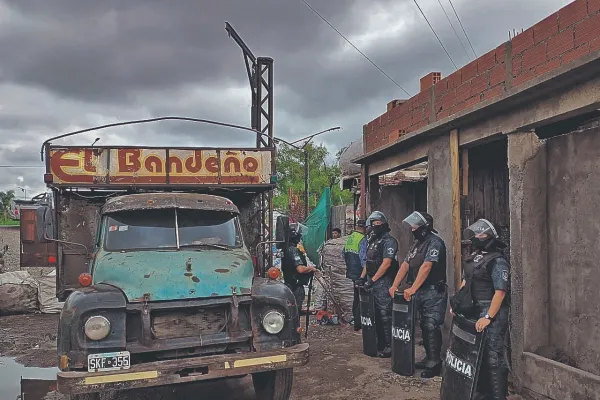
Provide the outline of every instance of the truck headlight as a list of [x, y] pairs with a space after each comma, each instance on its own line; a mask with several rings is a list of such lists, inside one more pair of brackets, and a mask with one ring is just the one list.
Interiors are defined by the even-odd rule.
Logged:
[[110, 323], [108, 319], [102, 316], [91, 316], [86, 322], [84, 328], [85, 335], [90, 339], [96, 341], [104, 339], [108, 335], [110, 331]]
[[263, 321], [263, 326], [266, 331], [271, 334], [275, 334], [279, 333], [283, 329], [285, 321], [284, 316], [280, 313], [276, 311], [270, 311], [264, 316]]

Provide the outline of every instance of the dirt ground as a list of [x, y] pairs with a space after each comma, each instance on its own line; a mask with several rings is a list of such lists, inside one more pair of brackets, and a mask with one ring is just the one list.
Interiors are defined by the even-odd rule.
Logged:
[[[402, 377], [391, 372], [389, 359], [383, 360], [367, 357], [362, 354], [362, 337], [354, 333], [349, 326], [338, 326], [311, 326], [309, 330], [310, 356], [309, 364], [295, 370], [292, 399], [316, 400], [333, 399], [359, 400], [363, 399], [394, 400], [439, 399], [440, 378], [428, 379]], [[53, 367], [56, 363], [56, 338], [58, 315], [38, 315], [0, 316], [0, 356], [17, 357], [17, 361], [29, 367]], [[255, 400], [250, 378], [236, 380], [171, 388], [166, 388], [138, 393], [129, 393], [128, 398], [162, 399], [161, 400], [196, 398], [201, 391], [204, 400], [219, 399]], [[46, 398], [58, 400], [62, 397], [52, 393]], [[417, 356], [421, 358], [422, 350], [419, 346]]]

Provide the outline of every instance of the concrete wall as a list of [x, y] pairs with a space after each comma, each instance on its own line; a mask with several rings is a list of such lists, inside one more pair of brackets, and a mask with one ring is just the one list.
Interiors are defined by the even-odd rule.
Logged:
[[[460, 248], [455, 250], [452, 240], [453, 229], [452, 200], [452, 172], [450, 154], [450, 133], [438, 137], [433, 141], [429, 150], [428, 161], [428, 169], [427, 206], [428, 212], [434, 219], [434, 226], [445, 243], [446, 247], [446, 258], [447, 262], [446, 271], [449, 297], [456, 292], [454, 281], [454, 251], [460, 252]], [[445, 323], [442, 331], [443, 335], [443, 342], [442, 351], [445, 352], [448, 345], [452, 319], [447, 307]]]
[[447, 249], [447, 277], [449, 289], [449, 293], [454, 293], [455, 289], [453, 279], [454, 270], [453, 259], [455, 250], [452, 241], [453, 216], [452, 215], [452, 171], [450, 161], [450, 136], [447, 134], [438, 137], [432, 144], [429, 150], [428, 161], [428, 194], [427, 203], [428, 213], [433, 216], [435, 228], [444, 241]]
[[550, 343], [575, 361], [576, 367], [600, 376], [600, 289], [600, 270], [598, 261], [600, 257], [600, 167], [600, 127], [573, 133], [547, 140], [548, 160], [547, 164], [548, 184], [548, 243], [549, 309], [551, 315], [550, 334]]
[[549, 318], [547, 308], [548, 296], [547, 262], [546, 217], [546, 179], [545, 175], [546, 159], [546, 149], [533, 133], [517, 133], [508, 136], [509, 194], [511, 237], [511, 339], [514, 385], [521, 390], [523, 386], [523, 375], [532, 372], [526, 370], [520, 355], [525, 351], [534, 352], [538, 347], [548, 345]]
[[514, 382], [517, 389], [535, 399], [600, 399], [600, 293], [597, 289], [600, 285], [598, 270], [600, 226], [596, 213], [600, 206], [600, 143], [597, 139], [600, 127], [561, 136], [542, 142], [531, 132], [509, 134], [508, 158], [510, 179], [512, 319], [511, 338]]

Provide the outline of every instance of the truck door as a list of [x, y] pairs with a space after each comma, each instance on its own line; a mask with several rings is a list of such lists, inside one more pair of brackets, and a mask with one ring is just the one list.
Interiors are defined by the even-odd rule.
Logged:
[[49, 205], [44, 204], [40, 205], [22, 206], [20, 212], [20, 240], [21, 244], [20, 259], [20, 263], [21, 267], [56, 267], [57, 263], [57, 244], [52, 240], [54, 236], [54, 228], [52, 220], [52, 211]]

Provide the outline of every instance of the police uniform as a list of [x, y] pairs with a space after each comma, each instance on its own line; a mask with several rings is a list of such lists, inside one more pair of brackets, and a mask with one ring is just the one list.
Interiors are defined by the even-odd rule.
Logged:
[[297, 248], [296, 244], [290, 244], [284, 254], [282, 262], [282, 271], [285, 285], [288, 286], [294, 295], [299, 312], [300, 313], [302, 309], [302, 305], [305, 297], [304, 285], [307, 284], [312, 274], [301, 274], [297, 271], [297, 267], [302, 265], [307, 267], [307, 261], [305, 255]]
[[[366, 259], [366, 239], [364, 234], [354, 230], [349, 236], [342, 252], [346, 266], [346, 278], [351, 279], [354, 284], [360, 278]], [[358, 288], [354, 285], [354, 296], [352, 308], [354, 327], [355, 331], [361, 329], [359, 292]]]
[[504, 342], [509, 322], [509, 315], [510, 265], [502, 253], [496, 251], [488, 252], [477, 251], [465, 260], [463, 264], [463, 279], [471, 279], [471, 292], [479, 318], [485, 318], [496, 290], [504, 290], [506, 294], [499, 310], [486, 329], [487, 333], [482, 360], [482, 368], [479, 381], [479, 392], [484, 393], [489, 393], [491, 400], [504, 399], [507, 395], [507, 383], [508, 365], [504, 353]]
[[398, 264], [396, 257], [398, 250], [398, 241], [387, 232], [378, 236], [374, 235], [370, 236], [367, 249], [366, 270], [367, 275], [370, 279], [376, 274], [384, 260], [388, 258], [392, 259], [392, 263], [384, 275], [374, 282], [372, 288], [375, 305], [377, 322], [376, 324], [377, 332], [379, 338], [378, 345], [380, 351], [391, 346], [391, 338], [392, 316], [393, 299], [389, 296], [389, 290], [398, 271]]
[[432, 267], [426, 279], [414, 296], [416, 310], [420, 313], [421, 318], [420, 325], [423, 337], [423, 342], [426, 352], [426, 360], [417, 364], [417, 367], [429, 369], [441, 367], [441, 352], [442, 340], [441, 327], [444, 323], [448, 297], [446, 289], [446, 248], [444, 242], [436, 233], [430, 231], [423, 238], [415, 240], [404, 261], [409, 265], [407, 284], [413, 284], [423, 263], [432, 262]]

